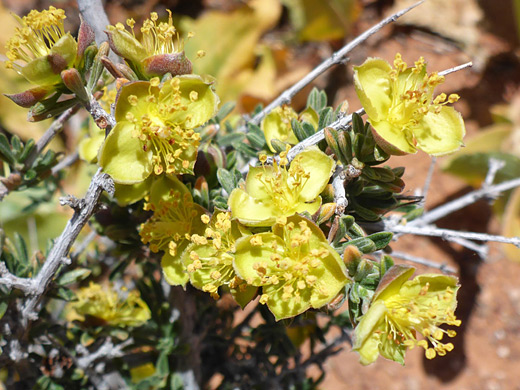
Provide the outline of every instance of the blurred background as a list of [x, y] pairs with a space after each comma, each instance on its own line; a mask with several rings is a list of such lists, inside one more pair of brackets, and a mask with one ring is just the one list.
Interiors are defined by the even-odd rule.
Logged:
[[[398, 51], [409, 64], [424, 56], [430, 71], [439, 71], [472, 61], [474, 67], [449, 75], [439, 92], [458, 93], [462, 98], [455, 106], [464, 116], [467, 129], [466, 147], [456, 154], [437, 160], [425, 207], [431, 208], [462, 195], [481, 185], [491, 157], [505, 161], [494, 182], [520, 177], [520, 62], [519, 53], [520, 0], [427, 0], [424, 4], [392, 25], [386, 27], [350, 54], [350, 61], [325, 73], [293, 100], [294, 109], [302, 109], [312, 85], [325, 90], [334, 107], [347, 100], [352, 111], [360, 108], [352, 84], [352, 66], [361, 64], [367, 57], [381, 57], [391, 62]], [[173, 12], [175, 24], [183, 36], [192, 31], [196, 36], [185, 41], [185, 50], [192, 59], [203, 49], [206, 55], [194, 61], [194, 71], [217, 78], [217, 90], [222, 102], [233, 101], [237, 103], [234, 120], [254, 109], [259, 104], [266, 104], [350, 40], [386, 16], [413, 3], [407, 0], [151, 0], [106, 1], [106, 11], [112, 24], [133, 17], [139, 25], [142, 16], [154, 11], [164, 18], [167, 8]], [[408, 353], [406, 368], [382, 359], [370, 367], [361, 367], [347, 344], [343, 352], [328, 361], [328, 375], [322, 389], [465, 389], [480, 390], [520, 389], [520, 249], [492, 244], [484, 260], [472, 251], [439, 239], [405, 236], [393, 245], [394, 249], [457, 268], [462, 285], [457, 316], [464, 321], [454, 342], [455, 351], [427, 362], [419, 349]], [[33, 206], [28, 193], [14, 193], [0, 204], [0, 212], [6, 231], [24, 233], [34, 249], [60, 233], [68, 217], [54, 200]], [[505, 194], [495, 202], [482, 200], [441, 220], [438, 227], [520, 236], [520, 193], [517, 189]], [[0, 54], [5, 58], [4, 46], [16, 24], [10, 13], [24, 15], [34, 8], [42, 9], [52, 5], [65, 9], [68, 16], [66, 28], [77, 32], [79, 21], [76, 1], [3, 0], [0, 6]], [[49, 123], [26, 123], [26, 110], [19, 108], [0, 96], [0, 125], [2, 131], [17, 134], [23, 139], [40, 136]], [[392, 166], [405, 166], [406, 194], [413, 195], [423, 184], [432, 159], [420, 152], [414, 156], [394, 157], [388, 162]], [[65, 152], [75, 150], [84, 133], [81, 119], [75, 119], [50, 147]], [[77, 177], [69, 193], [83, 194], [92, 172], [79, 163], [69, 174]], [[11, 93], [21, 90], [22, 80], [13, 72], [4, 71], [0, 79], [0, 92]]]

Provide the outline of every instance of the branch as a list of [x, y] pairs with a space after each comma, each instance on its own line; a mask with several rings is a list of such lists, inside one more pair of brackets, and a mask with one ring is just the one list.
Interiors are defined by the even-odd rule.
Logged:
[[520, 237], [507, 237], [482, 233], [457, 231], [449, 229], [444, 229], [428, 226], [423, 227], [411, 226], [411, 223], [406, 225], [396, 225], [390, 226], [394, 223], [389, 223], [385, 228], [385, 230], [395, 233], [440, 237], [446, 240], [451, 240], [454, 238], [460, 238], [479, 241], [484, 241], [488, 242], [491, 241], [512, 244], [520, 248]]
[[[35, 146], [25, 161], [23, 167], [20, 171], [13, 172], [6, 178], [0, 182], [0, 201], [10, 192], [18, 188], [21, 183], [21, 175], [29, 169], [30, 169], [36, 159], [42, 152], [56, 135], [58, 135], [63, 129], [64, 123], [76, 113], [80, 107], [80, 105], [75, 105], [65, 111], [56, 119], [53, 122], [42, 136], [37, 142]], [[13, 183], [12, 185], [6, 186], [3, 181]], [[19, 180], [14, 179], [18, 175]]]
[[421, 204], [423, 205], [426, 203], [426, 199], [429, 191], [430, 186], [433, 176], [434, 170], [436, 163], [436, 157], [432, 157], [430, 165], [424, 185], [422, 190], [420, 194], [418, 194], [422, 196]]
[[444, 273], [450, 273], [455, 274], [456, 270], [449, 266], [444, 263], [443, 264], [439, 264], [435, 262], [422, 257], [413, 256], [406, 253], [397, 251], [393, 251], [391, 254], [392, 257], [396, 257], [401, 259], [432, 268], [438, 269]]
[[22, 291], [27, 295], [31, 293], [34, 289], [34, 284], [32, 279], [28, 278], [21, 278], [9, 272], [5, 263], [0, 261], [0, 285], [3, 285], [10, 289], [14, 287]]
[[93, 96], [87, 104], [85, 104], [85, 108], [87, 109], [99, 128], [104, 129], [107, 135], [116, 124], [115, 117], [105, 111], [101, 106], [95, 97]]
[[407, 223], [406, 227], [417, 226], [422, 226], [430, 224], [448, 215], [473, 203], [482, 198], [499, 196], [503, 192], [516, 187], [520, 186], [520, 178], [516, 178], [511, 180], [495, 185], [479, 189], [471, 192], [453, 201], [444, 204]]
[[25, 304], [22, 311], [22, 322], [25, 327], [30, 320], [35, 320], [38, 316], [36, 312], [36, 308], [47, 288], [62, 264], [66, 264], [70, 261], [67, 257], [71, 247], [82, 229], [91, 217], [97, 210], [98, 202], [103, 191], [106, 191], [113, 196], [114, 190], [114, 183], [110, 177], [99, 169], [93, 177], [84, 199], [82, 202], [78, 202], [78, 206], [75, 210], [73, 217], [68, 222], [61, 235], [57, 239], [46, 260], [33, 282], [34, 289], [31, 293], [31, 297]]
[[106, 28], [110, 23], [101, 0], [77, 0], [79, 10], [83, 18], [92, 28], [95, 34], [96, 40], [97, 46], [108, 39], [107, 38], [104, 32]]
[[[424, 2], [426, 0], [421, 0], [411, 6], [392, 15], [386, 18], [357, 37], [324, 61], [298, 82], [284, 92], [250, 120], [247, 122], [258, 125], [265, 116], [278, 106], [289, 103], [295, 95], [316, 78], [327, 70], [336, 65], [346, 62], [347, 58], [347, 54], [385, 26], [393, 22], [399, 18]], [[244, 133], [247, 129], [247, 123], [237, 130]]]

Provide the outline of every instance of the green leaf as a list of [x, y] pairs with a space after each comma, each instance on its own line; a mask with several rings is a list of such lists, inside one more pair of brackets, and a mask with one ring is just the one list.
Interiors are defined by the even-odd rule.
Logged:
[[319, 91], [315, 86], [310, 93], [307, 100], [307, 107], [309, 107], [313, 108], [316, 112], [320, 112], [322, 109], [326, 107], [327, 103], [327, 97], [325, 92], [323, 91]]
[[16, 249], [18, 260], [23, 266], [27, 268], [29, 265], [29, 259], [27, 247], [24, 238], [17, 232], [15, 232], [14, 237], [14, 244]]
[[25, 162], [25, 161], [35, 147], [35, 143], [34, 139], [29, 139], [25, 144], [22, 152], [19, 158], [19, 162]]
[[333, 110], [331, 107], [327, 107], [318, 112], [320, 113], [319, 114], [318, 129], [322, 129], [330, 125], [333, 121]]
[[391, 257], [387, 255], [383, 255], [380, 262], [380, 278], [384, 277], [383, 276], [387, 271], [390, 268], [394, 265], [394, 261], [393, 261], [392, 257]]
[[73, 291], [69, 289], [64, 287], [60, 287], [56, 292], [56, 296], [54, 296], [58, 299], [61, 299], [68, 302], [76, 299], [76, 295]]
[[312, 124], [307, 122], [303, 122], [302, 124], [302, 128], [307, 137], [304, 138], [307, 138], [316, 133], [316, 130]]
[[12, 152], [11, 147], [7, 138], [3, 133], [0, 133], [0, 157], [5, 161], [11, 165], [15, 164], [16, 160]]
[[376, 250], [380, 250], [385, 248], [391, 241], [393, 237], [393, 233], [389, 232], [377, 232], [366, 237], [369, 238], [375, 244], [376, 248]]
[[362, 134], [365, 133], [364, 128], [365, 130], [365, 126], [363, 120], [360, 115], [354, 112], [352, 115], [352, 126], [354, 133], [358, 133]]
[[23, 147], [20, 138], [19, 139], [18, 135], [14, 135], [11, 139], [11, 143], [13, 152], [17, 160], [18, 160], [20, 156], [23, 149]]
[[260, 128], [259, 129], [256, 125], [257, 129], [251, 130], [246, 135], [246, 137], [250, 143], [251, 146], [256, 149], [260, 150], [265, 148], [266, 146], [266, 141], [263, 133]]
[[90, 275], [92, 271], [89, 269], [84, 268], [80, 268], [67, 272], [58, 278], [57, 283], [60, 286], [65, 286], [72, 283], [76, 283], [81, 281], [85, 279]]
[[8, 307], [8, 303], [4, 301], [0, 301], [0, 320], [1, 320], [5, 313]]
[[235, 178], [233, 174], [229, 171], [225, 169], [221, 168], [220, 167], [217, 171], [217, 179], [221, 185], [228, 194], [230, 194], [233, 189], [236, 188]]
[[257, 151], [250, 146], [242, 142], [238, 143], [233, 144], [234, 148], [245, 156], [248, 157], [256, 157], [257, 155]]
[[170, 389], [173, 390], [183, 390], [184, 388], [184, 383], [182, 378], [178, 373], [174, 373], [171, 377], [169, 390]]
[[291, 125], [293, 132], [296, 136], [300, 142], [307, 138], [307, 135], [303, 129], [302, 124], [296, 119], [292, 119], [291, 121]]
[[243, 133], [231, 133], [218, 137], [218, 142], [219, 146], [225, 147], [228, 146], [242, 142], [245, 136]]
[[162, 352], [159, 357], [156, 363], [156, 371], [157, 375], [163, 377], [168, 375], [170, 371], [169, 368], [169, 364], [168, 353], [164, 352]]
[[223, 104], [216, 115], [216, 118], [218, 122], [222, 122], [234, 109], [236, 105], [236, 103], [230, 101]]
[[339, 253], [343, 253], [345, 248], [350, 245], [354, 245], [355, 246], [364, 254], [368, 254], [372, 253], [378, 249], [375, 248], [377, 248], [374, 242], [370, 239], [366, 237], [362, 237], [349, 241], [341, 247], [340, 247], [338, 251]]

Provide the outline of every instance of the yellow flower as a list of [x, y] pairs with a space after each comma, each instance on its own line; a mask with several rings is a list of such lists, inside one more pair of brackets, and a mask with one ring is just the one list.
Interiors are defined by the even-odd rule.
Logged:
[[434, 97], [434, 90], [436, 86], [444, 82], [444, 77], [435, 73], [427, 74], [425, 60], [421, 57], [411, 69], [401, 58], [401, 54], [397, 54], [394, 63], [394, 70], [386, 61], [376, 58], [369, 58], [360, 67], [354, 67], [354, 77], [356, 92], [368, 116], [368, 120], [373, 128], [373, 133], [377, 143], [388, 153], [399, 155], [413, 153], [420, 149], [431, 155], [437, 156], [453, 152], [460, 148], [465, 131], [464, 123], [460, 113], [445, 104], [453, 103], [459, 99], [458, 95], [454, 94], [447, 96], [443, 93]]
[[311, 308], [320, 308], [333, 300], [349, 281], [345, 265], [336, 250], [329, 245], [322, 231], [311, 221], [298, 215], [287, 218], [279, 218], [273, 229], [273, 233], [262, 233], [241, 238], [237, 241], [234, 265], [238, 275], [250, 285], [262, 287], [262, 294], [259, 302], [267, 305], [277, 320], [296, 316]]
[[145, 204], [145, 209], [152, 210], [154, 214], [148, 221], [141, 225], [140, 235], [143, 243], [149, 244], [152, 252], [164, 251], [161, 263], [166, 281], [173, 285], [184, 285], [188, 282], [189, 278], [186, 268], [181, 260], [181, 255], [190, 242], [191, 235], [203, 233], [206, 227], [201, 220], [201, 216], [205, 215], [206, 210], [194, 202], [188, 189], [176, 177], [172, 176], [155, 181], [150, 190], [149, 203]]
[[[417, 276], [412, 280], [407, 280], [416, 269], [405, 266], [393, 266], [383, 277], [376, 291], [371, 305], [355, 329], [353, 349], [360, 353], [360, 362], [365, 365], [374, 362], [380, 354], [386, 358], [404, 364], [404, 356], [407, 348], [418, 346], [423, 347], [427, 358], [431, 359], [438, 355], [442, 356], [453, 349], [453, 344], [440, 342], [445, 334], [453, 338], [457, 333], [453, 330], [446, 330], [440, 327], [443, 324], [459, 326], [461, 321], [456, 318], [454, 312], [457, 304], [456, 295], [459, 286], [456, 277], [436, 274], [425, 274]], [[421, 334], [425, 339], [417, 340], [417, 334]]]
[[127, 26], [131, 29], [130, 33], [121, 22], [113, 26], [108, 26], [107, 32], [111, 49], [117, 54], [124, 58], [138, 75], [147, 79], [156, 76], [162, 76], [168, 72], [174, 76], [192, 73], [192, 65], [183, 52], [184, 44], [172, 22], [171, 12], [167, 9], [169, 16], [168, 22], [158, 22], [158, 13], [151, 12], [150, 19], [145, 20], [140, 30], [142, 35], [141, 40], [137, 40], [134, 29], [135, 22], [132, 18], [126, 21]]
[[124, 290], [118, 292], [112, 286], [108, 287], [91, 282], [88, 287], [82, 288], [76, 293], [77, 301], [69, 303], [66, 308], [68, 321], [78, 320], [83, 322], [88, 320], [101, 325], [106, 324], [112, 326], [117, 326], [121, 327], [128, 326], [140, 326], [150, 319], [151, 315], [149, 308], [141, 298], [137, 290], [128, 291]]
[[206, 215], [201, 216], [202, 222], [207, 225], [203, 235], [191, 235], [192, 243], [187, 247], [182, 256], [183, 262], [188, 272], [191, 284], [195, 287], [211, 294], [214, 299], [219, 299], [219, 287], [224, 286], [229, 288], [236, 301], [243, 307], [253, 298], [258, 288], [249, 286], [237, 276], [233, 267], [236, 240], [250, 233], [239, 226], [236, 220], [231, 220], [230, 213], [216, 210], [211, 219]]
[[117, 100], [115, 116], [117, 123], [108, 136], [100, 152], [99, 165], [119, 184], [132, 184], [144, 181], [151, 174], [160, 175], [164, 172], [168, 174], [181, 174], [192, 173], [197, 155], [197, 150], [201, 136], [194, 129], [209, 120], [215, 113], [218, 103], [218, 98], [213, 91], [210, 83], [195, 75], [176, 76], [160, 86], [157, 77], [149, 82], [140, 81], [123, 85]]
[[245, 190], [238, 188], [232, 191], [228, 200], [232, 216], [247, 226], [271, 226], [279, 216], [288, 216], [306, 211], [312, 214], [318, 210], [321, 204], [321, 198], [319, 194], [323, 191], [327, 184], [334, 168], [334, 161], [316, 147], [312, 147], [299, 154], [288, 167], [284, 152], [280, 154], [281, 159], [280, 164], [275, 162], [272, 166], [263, 165], [259, 167], [250, 167], [245, 186]]

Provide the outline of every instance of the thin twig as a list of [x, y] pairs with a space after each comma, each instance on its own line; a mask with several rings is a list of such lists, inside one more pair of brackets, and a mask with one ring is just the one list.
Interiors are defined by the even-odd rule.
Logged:
[[51, 173], [53, 175], [55, 175], [61, 171], [61, 170], [66, 168], [72, 165], [79, 160], [79, 154], [77, 151], [72, 154], [67, 156], [64, 158], [57, 164], [53, 167], [52, 166]]
[[430, 226], [412, 226], [408, 225], [401, 225], [387, 226], [385, 230], [395, 233], [406, 234], [413, 234], [418, 235], [440, 237], [446, 240], [450, 240], [454, 238], [462, 238], [471, 240], [491, 242], [490, 241], [512, 244], [520, 248], [520, 237], [507, 237], [483, 233], [471, 232], [466, 232], [448, 229], [443, 229]]
[[68, 222], [61, 235], [57, 239], [46, 260], [33, 282], [34, 289], [31, 293], [31, 297], [25, 304], [22, 311], [22, 324], [26, 327], [29, 321], [37, 319], [37, 314], [36, 309], [44, 293], [61, 265], [68, 263], [67, 256], [71, 247], [77, 237], [84, 226], [97, 209], [99, 199], [103, 191], [106, 191], [113, 196], [114, 190], [114, 183], [110, 177], [99, 169], [93, 177], [81, 206], [76, 209], [73, 216]]
[[498, 196], [505, 191], [520, 186], [520, 178], [516, 178], [505, 182], [477, 190], [471, 192], [461, 197], [438, 207], [425, 213], [421, 216], [407, 223], [407, 227], [414, 226], [421, 226], [430, 224], [456, 211], [476, 202], [478, 200], [482, 198]]
[[396, 257], [401, 259], [432, 268], [438, 269], [444, 273], [450, 273], [454, 274], [458, 272], [454, 268], [447, 265], [445, 263], [441, 264], [435, 262], [422, 257], [413, 256], [404, 252], [394, 251], [391, 254], [392, 257]]
[[442, 76], [446, 76], [447, 75], [473, 66], [473, 64], [472, 62], [468, 62], [464, 64], [463, 64], [447, 69], [443, 71], [438, 72], [438, 75]]
[[0, 261], [0, 285], [3, 285], [10, 289], [14, 287], [22, 291], [27, 295], [31, 293], [34, 289], [34, 284], [32, 279], [28, 278], [22, 278], [15, 275], [9, 272], [5, 263]]
[[[490, 158], [488, 164], [489, 164], [487, 173], [484, 181], [482, 184], [482, 188], [487, 188], [492, 185], [499, 170], [503, 168], [506, 164], [505, 161], [494, 158]], [[494, 200], [494, 198], [490, 198], [490, 202]]]
[[[317, 77], [335, 65], [343, 63], [347, 60], [347, 56], [351, 51], [385, 26], [393, 22], [399, 18], [424, 2], [426, 0], [421, 0], [413, 5], [386, 18], [357, 37], [342, 48], [333, 54], [314, 69], [298, 82], [284, 92], [250, 120], [247, 122], [258, 125], [264, 117], [277, 107], [283, 104], [288, 104], [294, 96]], [[247, 128], [247, 123], [237, 130], [244, 133]]]
[[336, 204], [336, 208], [335, 213], [338, 215], [343, 215], [344, 211], [348, 205], [348, 201], [346, 197], [345, 180], [346, 176], [342, 167], [341, 166], [337, 166], [333, 176], [332, 184], [334, 191], [334, 201]]
[[436, 157], [432, 157], [430, 165], [424, 185], [420, 195], [422, 196], [421, 204], [423, 205], [426, 203], [426, 199], [429, 191], [430, 186], [433, 176], [434, 170], [436, 163]]
[[64, 123], [76, 113], [80, 107], [80, 105], [75, 105], [65, 111], [56, 119], [53, 122], [38, 141], [37, 141], [35, 146], [24, 162], [23, 168], [19, 172], [17, 171], [12, 172], [9, 177], [4, 180], [8, 182], [13, 182], [11, 179], [16, 176], [20, 176], [20, 180], [15, 180], [13, 185], [7, 187], [4, 183], [0, 182], [0, 201], [10, 192], [16, 189], [22, 183], [21, 176], [25, 172], [32, 167], [34, 162], [56, 135], [58, 135], [63, 129]]

